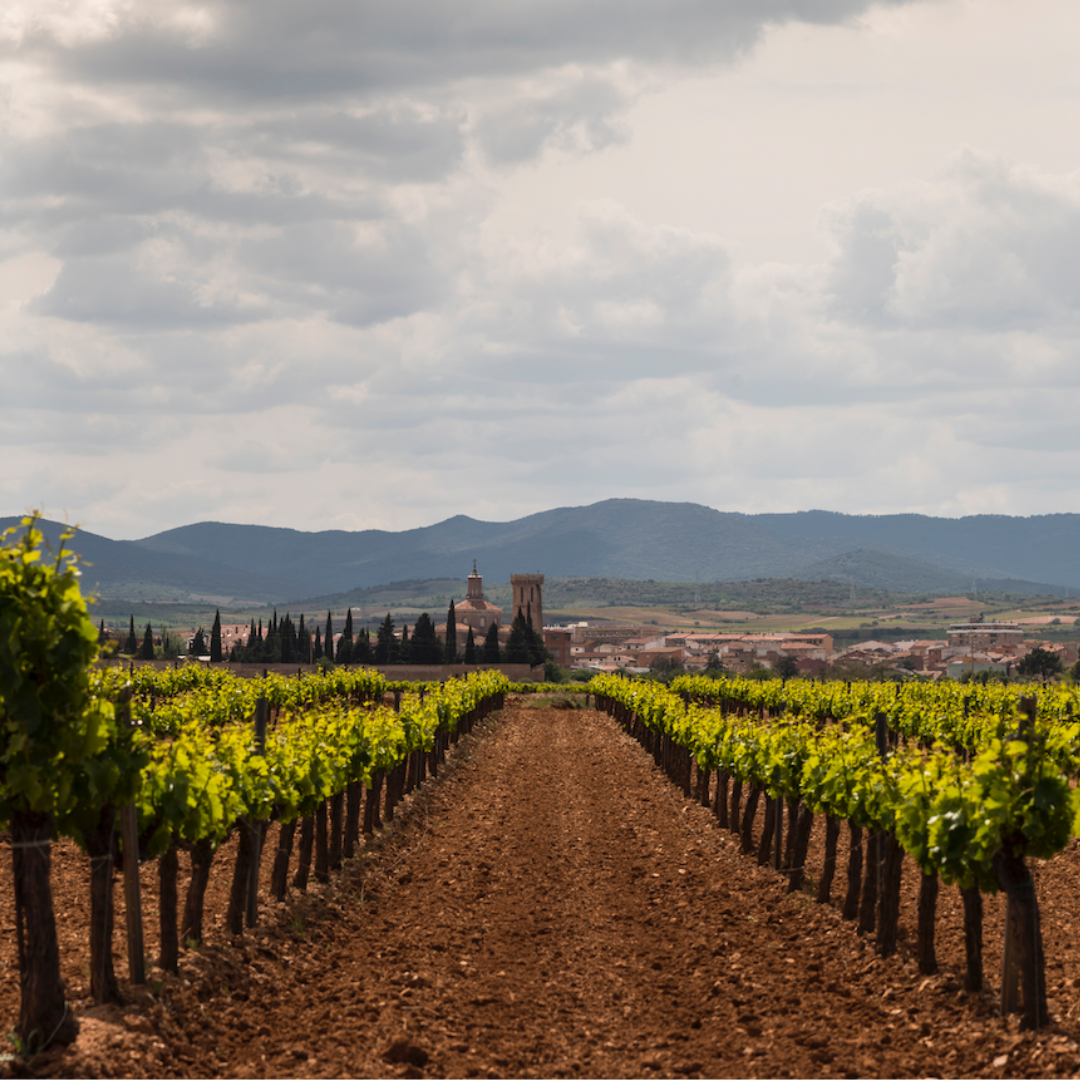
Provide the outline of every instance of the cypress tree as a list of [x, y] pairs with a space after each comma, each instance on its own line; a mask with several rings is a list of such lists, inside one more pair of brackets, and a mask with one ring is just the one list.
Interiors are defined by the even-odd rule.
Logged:
[[343, 664], [351, 663], [353, 647], [353, 620], [352, 620], [351, 605], [347, 610], [343, 632], [339, 640], [335, 659], [338, 664]]
[[523, 613], [519, 610], [513, 621], [505, 653], [506, 662], [519, 664], [526, 663], [531, 663], [528, 635], [529, 626]]
[[324, 654], [333, 661], [334, 658], [334, 647], [333, 628], [331, 614], [328, 610], [323, 639], [323, 644]]
[[464, 664], [469, 665], [476, 664], [477, 661], [473, 630], [470, 625], [468, 632], [464, 656]]
[[304, 663], [309, 663], [314, 662], [313, 645], [310, 633], [305, 624], [305, 618], [302, 612], [300, 618], [299, 625], [296, 636], [296, 648], [298, 659]]
[[484, 663], [499, 663], [501, 660], [500, 648], [498, 636], [498, 632], [499, 628], [497, 623], [493, 622], [490, 626], [486, 635], [482, 653], [482, 659]]
[[104, 624], [103, 618], [100, 622], [98, 633], [98, 644], [100, 645], [104, 644], [108, 636]]
[[287, 613], [283, 620], [279, 624], [278, 630], [279, 646], [279, 654], [280, 662], [291, 664], [297, 661], [297, 644], [295, 631], [291, 618], [291, 614]]
[[154, 650], [152, 629], [150, 623], [147, 623], [142, 643], [138, 650], [137, 658], [143, 660], [152, 660], [154, 657]]
[[448, 610], [445, 641], [444, 663], [453, 665], [457, 660], [457, 640], [456, 615], [454, 602], [451, 598]]
[[277, 663], [280, 659], [280, 648], [279, 629], [275, 610], [274, 616], [267, 630], [265, 639], [261, 649], [261, 660], [265, 663]]
[[379, 665], [386, 665], [392, 663], [396, 658], [396, 639], [394, 635], [394, 624], [390, 613], [388, 612], [378, 631], [374, 654], [375, 663]]
[[221, 624], [220, 615], [220, 611], [216, 609], [215, 619], [211, 630], [209, 654], [210, 653], [211, 662], [221, 662], [222, 658]]
[[207, 650], [203, 628], [199, 627], [189, 644], [188, 651], [189, 655], [196, 656], [206, 655]]
[[441, 663], [443, 650], [437, 636], [434, 625], [429, 614], [425, 612], [419, 616], [414, 627], [411, 645], [412, 661], [417, 664], [432, 665]]
[[139, 645], [135, 631], [133, 613], [130, 617], [129, 631], [122, 650], [124, 654], [133, 656], [137, 652]]
[[313, 643], [313, 660], [316, 664], [323, 655], [323, 649], [321, 637], [321, 628], [316, 626], [314, 642]]
[[353, 663], [368, 664], [372, 663], [373, 655], [369, 632], [366, 628], [362, 628], [358, 633], [354, 642], [353, 649]]
[[544, 663], [549, 657], [541, 635], [532, 626], [531, 621], [526, 621], [526, 638], [529, 654], [529, 663], [534, 666]]

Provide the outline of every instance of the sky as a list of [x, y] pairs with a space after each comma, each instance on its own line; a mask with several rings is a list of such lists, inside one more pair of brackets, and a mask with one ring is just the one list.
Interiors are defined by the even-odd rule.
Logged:
[[34, 508], [119, 540], [204, 520], [322, 529], [414, 529], [460, 513], [497, 521], [613, 497], [695, 502], [726, 511], [1028, 515], [1080, 511], [1080, 65], [1080, 6], [1073, 0], [465, 0], [7, 0], [0, 9], [0, 516]]

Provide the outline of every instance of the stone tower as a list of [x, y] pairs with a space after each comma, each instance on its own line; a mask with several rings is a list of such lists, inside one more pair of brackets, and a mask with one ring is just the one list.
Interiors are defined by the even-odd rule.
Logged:
[[543, 629], [542, 596], [543, 574], [511, 574], [513, 616], [515, 620], [519, 612], [529, 620], [536, 633], [542, 637]]

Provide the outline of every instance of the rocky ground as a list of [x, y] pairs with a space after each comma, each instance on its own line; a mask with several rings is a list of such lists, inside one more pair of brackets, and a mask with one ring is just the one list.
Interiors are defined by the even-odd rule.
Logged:
[[[780, 875], [755, 863], [707, 809], [686, 800], [612, 721], [595, 711], [514, 701], [458, 747], [443, 770], [334, 882], [262, 907], [259, 927], [233, 942], [223, 931], [232, 849], [221, 852], [208, 896], [208, 941], [184, 954], [179, 978], [152, 971], [148, 988], [126, 987], [128, 1007], [92, 1007], [88, 994], [88, 870], [85, 856], [69, 844], [56, 845], [54, 875], [65, 979], [82, 1027], [76, 1044], [1, 1066], [9, 1074], [61, 1076], [967, 1076], [1075, 1075], [1080, 1065], [1080, 955], [1074, 931], [1080, 853], [1075, 847], [1036, 871], [1047, 949], [1052, 1028], [1030, 1035], [994, 1014], [1002, 904], [996, 897], [986, 902], [987, 990], [978, 996], [963, 993], [962, 911], [956, 889], [943, 889], [939, 907], [940, 975], [920, 978], [914, 964], [916, 873], [907, 862], [899, 956], [882, 961], [833, 906], [815, 904], [807, 892], [789, 896]], [[0, 860], [0, 1023], [13, 1029], [19, 1000], [9, 855]], [[144, 869], [149, 955], [155, 955], [155, 872]], [[118, 887], [117, 968], [125, 973], [121, 891]], [[820, 868], [823, 829], [816, 827], [808, 866]], [[834, 897], [843, 898], [845, 853], [842, 842]], [[265, 897], [271, 859], [263, 860]]]

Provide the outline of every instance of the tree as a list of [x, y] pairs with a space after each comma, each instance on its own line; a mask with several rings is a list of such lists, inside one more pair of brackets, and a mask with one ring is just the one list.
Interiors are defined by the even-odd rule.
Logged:
[[362, 628], [357, 634], [356, 638], [353, 645], [352, 662], [358, 664], [370, 664], [373, 660], [373, 651], [370, 639], [370, 634], [367, 628]]
[[104, 620], [102, 619], [99, 626], [98, 633], [98, 642], [99, 646], [104, 644], [108, 639], [108, 634], [105, 629]]
[[530, 657], [530, 663], [534, 666], [544, 664], [550, 658], [541, 634], [534, 630], [530, 621], [527, 625], [527, 639], [529, 647]]
[[313, 645], [310, 633], [305, 624], [305, 617], [301, 612], [298, 630], [296, 636], [297, 650], [297, 656], [300, 661], [304, 663], [309, 663], [314, 662], [313, 649]]
[[313, 645], [313, 662], [317, 663], [324, 654], [321, 637], [321, 630], [317, 625]]
[[505, 652], [505, 659], [507, 663], [520, 664], [531, 662], [528, 635], [530, 628], [523, 614], [520, 610], [513, 620]]
[[412, 652], [412, 646], [409, 639], [407, 624], [403, 624], [401, 637], [399, 642], [397, 662], [402, 664], [409, 663]]
[[1029, 653], [1020, 660], [1017, 666], [1017, 673], [1024, 678], [1037, 678], [1044, 682], [1050, 678], [1060, 676], [1063, 671], [1063, 665], [1059, 656], [1045, 649], [1041, 646], [1035, 646]]
[[443, 650], [437, 636], [434, 624], [429, 614], [425, 611], [418, 618], [414, 626], [412, 641], [412, 659], [415, 664], [434, 665], [441, 663]]
[[291, 619], [291, 614], [287, 613], [285, 617], [278, 625], [278, 662], [292, 664], [297, 661], [298, 655], [296, 631]]
[[396, 648], [397, 642], [394, 632], [394, 623], [389, 611], [378, 629], [376, 645], [374, 651], [374, 660], [377, 665], [386, 665], [395, 662], [397, 650]]
[[347, 610], [345, 622], [342, 634], [339, 640], [335, 659], [338, 664], [345, 664], [351, 662], [353, 645], [353, 624], [351, 606]]
[[501, 661], [501, 657], [498, 633], [499, 628], [497, 622], [492, 622], [487, 632], [484, 643], [482, 653], [482, 662], [487, 663], [493, 663], [497, 664]]
[[144, 634], [143, 640], [138, 650], [137, 658], [141, 660], [152, 660], [154, 657], [154, 648], [152, 628], [150, 623], [147, 623]]
[[324, 654], [332, 660], [334, 657], [334, 648], [333, 629], [331, 613], [332, 612], [328, 611], [323, 638], [323, 646]]
[[188, 648], [189, 655], [197, 657], [206, 655], [207, 649], [203, 628], [199, 627], [190, 642]]
[[476, 651], [473, 630], [470, 625], [468, 632], [464, 655], [464, 663], [467, 665], [475, 665], [477, 661]]
[[129, 631], [122, 650], [125, 655], [135, 656], [139, 646], [135, 631], [133, 615], [131, 615], [130, 620]]
[[725, 674], [726, 670], [720, 658], [718, 650], [713, 650], [708, 655], [706, 665], [703, 674], [710, 678], [717, 678]]
[[782, 679], [796, 678], [799, 673], [798, 662], [796, 658], [788, 655], [784, 655], [779, 658], [773, 668]]
[[163, 628], [161, 638], [161, 647], [162, 651], [161, 655], [165, 658], [173, 658], [178, 655], [179, 651], [177, 644], [172, 637], [167, 628]]
[[457, 662], [457, 638], [456, 617], [454, 601], [451, 599], [448, 610], [446, 628], [444, 662], [449, 665]]
[[684, 665], [673, 655], [660, 653], [656, 655], [651, 662], [649, 669], [652, 674], [659, 679], [666, 682], [676, 675], [684, 672]]
[[569, 680], [570, 676], [570, 672], [553, 660], [548, 659], [544, 664], [545, 670], [545, 682], [554, 683], [563, 683]]
[[209, 652], [211, 662], [221, 662], [222, 656], [221, 623], [219, 608], [215, 614], [215, 619], [211, 630]]

